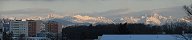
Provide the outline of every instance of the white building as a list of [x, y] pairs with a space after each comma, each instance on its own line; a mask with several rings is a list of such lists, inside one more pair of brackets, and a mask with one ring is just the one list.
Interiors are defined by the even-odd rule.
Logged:
[[13, 34], [14, 37], [18, 37], [22, 34], [24, 34], [26, 38], [28, 35], [28, 22], [27, 21], [15, 20], [16, 21], [11, 21], [10, 24], [10, 30]]

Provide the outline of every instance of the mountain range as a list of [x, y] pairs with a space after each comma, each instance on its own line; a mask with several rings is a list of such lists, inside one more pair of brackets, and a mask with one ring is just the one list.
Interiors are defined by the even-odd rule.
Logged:
[[[120, 9], [107, 11], [103, 12], [89, 13], [83, 16], [81, 15], [68, 16], [52, 15], [51, 18], [49, 14], [49, 16], [43, 16], [35, 17], [35, 19], [46, 20], [56, 21], [62, 23], [62, 24], [67, 26], [72, 25], [79, 25], [83, 24], [81, 25], [97, 24], [101, 24], [116, 23], [126, 23], [124, 22], [131, 23], [143, 23], [148, 24], [161, 25], [165, 23], [170, 22], [181, 20], [187, 21], [189, 21], [183, 18], [187, 16], [187, 14], [183, 7], [181, 6], [176, 6], [178, 7], [164, 8], [149, 10], [139, 11], [135, 12], [131, 12], [127, 9]], [[30, 14], [30, 15], [39, 14], [41, 15], [49, 13], [54, 13], [48, 9], [32, 9], [28, 10], [24, 9], [26, 10], [22, 10], [6, 11], [0, 12], [1, 13], [8, 15], [9, 14], [21, 14], [25, 15]], [[23, 19], [30, 19], [28, 18], [34, 19], [34, 15], [33, 17], [23, 17]]]

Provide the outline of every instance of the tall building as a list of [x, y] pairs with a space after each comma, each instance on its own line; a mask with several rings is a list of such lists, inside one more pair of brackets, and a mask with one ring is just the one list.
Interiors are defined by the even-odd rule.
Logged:
[[13, 20], [15, 21], [11, 21], [10, 24], [10, 31], [12, 32], [13, 36], [14, 37], [18, 37], [22, 35], [25, 35], [26, 38], [28, 35], [28, 22], [27, 21], [17, 20]]
[[46, 25], [47, 28], [46, 28], [48, 32], [53, 33], [61, 33], [62, 31], [62, 25], [59, 23], [55, 21], [48, 21], [48, 23]]
[[[61, 38], [62, 34], [61, 36], [62, 29], [62, 26], [59, 22], [53, 21], [48, 21], [46, 24], [46, 30], [48, 33], [49, 34], [53, 36], [50, 36], [52, 40], [61, 40], [60, 36]], [[49, 36], [49, 35], [48, 34], [48, 36]]]
[[27, 20], [28, 24], [28, 36], [31, 37], [35, 37], [37, 33], [40, 33], [41, 29], [42, 25], [43, 27], [43, 22], [39, 20]]

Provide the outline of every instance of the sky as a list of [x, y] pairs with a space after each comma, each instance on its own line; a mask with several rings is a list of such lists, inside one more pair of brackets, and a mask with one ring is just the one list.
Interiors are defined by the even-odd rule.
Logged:
[[[46, 9], [56, 12], [65, 14], [76, 13], [88, 13], [103, 12], [111, 10], [122, 9], [127, 9], [129, 11], [136, 11], [149, 10], [153, 9], [166, 8], [178, 6], [188, 5], [191, 4], [192, 0], [0, 0], [0, 12], [7, 11], [19, 10], [34, 9]], [[0, 13], [3, 14], [9, 14], [7, 13]]]

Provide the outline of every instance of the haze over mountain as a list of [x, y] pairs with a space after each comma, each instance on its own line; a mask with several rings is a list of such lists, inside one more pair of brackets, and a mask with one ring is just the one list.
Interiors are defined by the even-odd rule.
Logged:
[[27, 9], [22, 9], [18, 10], [4, 11], [0, 11], [0, 13], [4, 16], [14, 16], [18, 17], [27, 16], [44, 16], [48, 14], [48, 13], [52, 13], [53, 12], [49, 9], [37, 8], [29, 8]]
[[[163, 8], [150, 10], [138, 11], [129, 11], [129, 9], [118, 9], [101, 12], [89, 13], [73, 13], [75, 14], [71, 13], [62, 13], [54, 12], [54, 11], [50, 9], [40, 8], [35, 8], [23, 9], [19, 10], [5, 11], [0, 11], [0, 12], [2, 15], [3, 16], [14, 16], [18, 17], [27, 16], [45, 16], [51, 13], [56, 14], [58, 14], [62, 16], [69, 16], [80, 15], [95, 16], [100, 16], [110, 18], [126, 17], [129, 16], [129, 17], [132, 16], [139, 16], [150, 15], [154, 13], [158, 13], [164, 16], [167, 16], [180, 17], [186, 16], [186, 12], [183, 8], [182, 6], [175, 6], [177, 7]], [[73, 15], [70, 15], [71, 14]]]
[[[105, 23], [122, 23], [126, 22], [131, 23], [147, 23], [151, 24], [152, 21], [152, 24], [156, 24], [160, 25], [165, 23], [166, 22], [168, 21], [166, 20], [173, 19], [182, 18], [187, 16], [187, 14], [185, 10], [184, 11], [183, 6], [177, 6], [175, 7], [167, 8], [155, 9], [151, 10], [137, 11], [130, 11], [127, 9], [121, 9], [111, 10], [103, 12], [87, 13], [87, 14], [85, 13], [81, 15], [75, 15], [77, 14], [72, 15], [68, 15], [68, 13], [64, 13], [63, 15], [52, 15], [55, 14], [60, 14], [62, 13], [57, 13], [53, 11], [52, 11], [49, 9], [26, 9], [20, 10], [8, 11], [0, 12], [1, 13], [6, 14], [4, 15], [9, 15], [10, 17], [10, 15], [14, 16], [15, 15], [19, 17], [24, 16], [32, 16], [30, 17], [23, 17], [20, 19], [30, 19], [28, 18], [35, 19], [33, 18], [38, 19], [52, 20], [60, 22], [66, 25], [82, 24], [90, 24]], [[47, 16], [45, 15], [52, 13], [51, 15]], [[40, 17], [33, 17], [33, 15], [38, 16]], [[147, 20], [151, 20], [150, 22], [146, 22]], [[155, 16], [152, 15], [157, 15]], [[158, 15], [160, 16], [157, 16]], [[52, 17], [49, 17], [50, 16]]]

